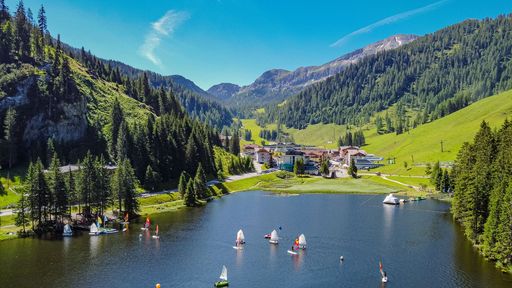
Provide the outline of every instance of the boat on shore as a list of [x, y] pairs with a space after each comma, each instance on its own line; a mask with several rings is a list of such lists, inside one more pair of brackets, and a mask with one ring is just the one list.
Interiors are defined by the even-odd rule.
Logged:
[[68, 224], [67, 223], [64, 227], [64, 228], [62, 236], [65, 237], [69, 237], [73, 236], [73, 232], [70, 225]]
[[97, 223], [92, 223], [90, 226], [89, 235], [93, 236], [97, 236], [103, 234], [104, 234], [103, 231], [100, 230], [96, 224]]
[[389, 194], [388, 197], [387, 195], [383, 201], [384, 204], [395, 205], [401, 204], [400, 203], [400, 202], [398, 198], [394, 196], [392, 195], [394, 194]]
[[227, 269], [225, 265], [224, 264], [221, 273], [219, 277], [220, 280], [214, 283], [214, 286], [217, 287], [224, 287], [229, 286], [229, 284], [227, 276]]

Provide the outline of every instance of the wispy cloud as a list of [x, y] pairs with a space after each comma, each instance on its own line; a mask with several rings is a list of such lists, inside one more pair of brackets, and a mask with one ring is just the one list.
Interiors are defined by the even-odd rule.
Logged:
[[151, 23], [151, 29], [146, 36], [144, 43], [140, 46], [139, 50], [140, 54], [146, 58], [154, 64], [160, 66], [162, 65], [160, 58], [156, 55], [155, 50], [160, 44], [163, 38], [173, 37], [172, 36], [178, 26], [189, 18], [189, 14], [186, 12], [172, 10], [168, 10], [157, 22]]
[[336, 47], [340, 46], [354, 36], [361, 34], [369, 33], [376, 28], [386, 25], [408, 18], [417, 14], [423, 13], [437, 8], [450, 0], [442, 0], [437, 2], [427, 5], [423, 7], [396, 14], [385, 18], [347, 34], [335, 42], [330, 45], [332, 47]]

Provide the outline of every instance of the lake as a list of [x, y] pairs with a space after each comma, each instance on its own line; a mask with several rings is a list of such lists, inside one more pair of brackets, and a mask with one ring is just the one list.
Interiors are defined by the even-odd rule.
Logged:
[[[381, 258], [389, 279], [385, 287], [512, 287], [512, 277], [497, 270], [473, 249], [451, 217], [448, 203], [432, 200], [408, 203], [398, 207], [382, 205], [383, 195], [344, 195], [324, 194], [285, 196], [262, 192], [246, 192], [233, 194], [211, 202], [204, 207], [159, 214], [151, 217], [153, 223], [159, 224], [161, 237], [157, 241], [139, 229], [145, 219], [131, 224], [128, 232], [95, 237], [85, 234], [63, 239], [23, 239], [0, 242], [0, 287], [154, 287], [157, 282], [164, 287], [212, 287], [217, 280], [223, 264], [227, 266], [230, 287], [383, 287], [378, 269]], [[296, 256], [286, 253], [296, 236], [304, 232], [308, 243], [308, 249]], [[242, 251], [233, 249], [236, 233], [241, 227], [244, 231], [247, 243]], [[279, 227], [280, 245], [271, 245], [262, 236]], [[340, 262], [339, 257], [344, 255], [344, 261]]]

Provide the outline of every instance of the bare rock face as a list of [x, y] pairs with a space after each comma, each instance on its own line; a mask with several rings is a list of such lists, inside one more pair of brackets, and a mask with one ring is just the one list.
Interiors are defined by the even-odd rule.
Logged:
[[49, 117], [46, 112], [40, 112], [30, 118], [26, 125], [23, 135], [23, 142], [29, 145], [33, 142], [43, 139], [53, 138], [55, 142], [65, 143], [80, 140], [86, 135], [87, 127], [87, 109], [86, 102], [84, 100], [74, 103], [59, 103], [57, 108], [59, 111], [59, 120], [56, 121]]
[[[280, 69], [274, 69], [265, 72], [251, 84], [240, 88], [229, 97], [225, 94], [221, 99], [235, 105], [243, 105], [247, 103], [251, 103], [263, 105], [265, 104], [279, 102], [290, 96], [298, 93], [308, 86], [341, 72], [348, 66], [357, 62], [367, 56], [376, 54], [382, 51], [394, 49], [411, 42], [419, 37], [413, 35], [398, 34], [387, 38], [351, 52], [325, 64], [317, 66], [313, 66], [301, 67], [293, 71], [289, 71]], [[214, 86], [207, 91], [214, 95], [210, 90], [216, 91]]]
[[22, 135], [23, 145], [27, 147], [34, 143], [39, 141], [46, 142], [47, 138], [52, 138], [57, 142], [65, 143], [80, 140], [86, 135], [88, 125], [87, 118], [87, 107], [85, 97], [74, 97], [73, 100], [60, 100], [53, 104], [51, 112], [37, 99], [38, 95], [29, 95], [31, 88], [37, 80], [37, 76], [30, 76], [17, 84], [15, 95], [8, 95], [0, 99], [0, 111], [2, 113], [10, 107], [16, 108], [17, 114], [17, 122]]

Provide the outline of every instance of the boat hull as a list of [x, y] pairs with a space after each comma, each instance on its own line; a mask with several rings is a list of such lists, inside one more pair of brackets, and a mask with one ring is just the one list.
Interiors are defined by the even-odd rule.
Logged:
[[214, 283], [214, 287], [225, 287], [229, 286], [229, 282], [227, 281], [219, 281]]
[[297, 255], [298, 253], [294, 251], [288, 250], [287, 249], [287, 253], [294, 255]]
[[272, 244], [278, 244], [278, 240], [269, 240], [269, 243]]
[[72, 237], [73, 235], [73, 233], [71, 232], [69, 233], [65, 233], [65, 232], [61, 235], [64, 237]]

